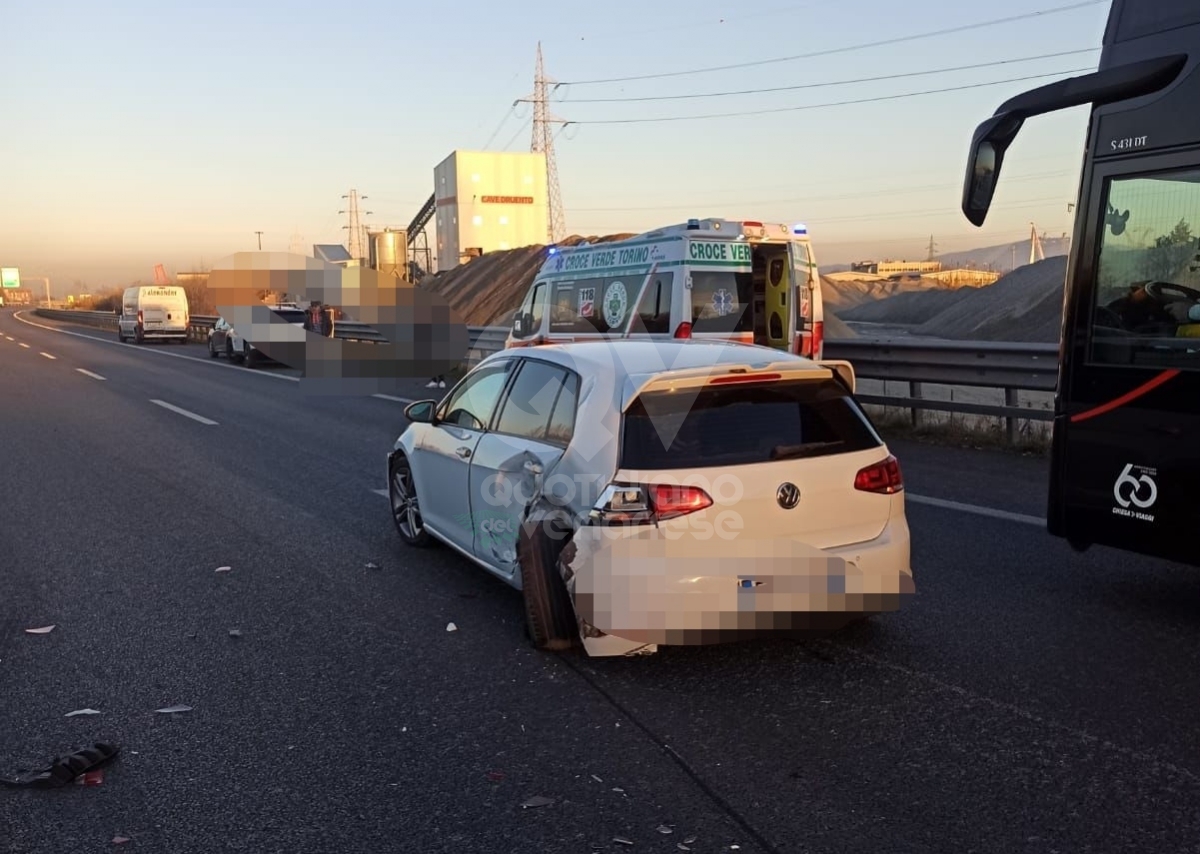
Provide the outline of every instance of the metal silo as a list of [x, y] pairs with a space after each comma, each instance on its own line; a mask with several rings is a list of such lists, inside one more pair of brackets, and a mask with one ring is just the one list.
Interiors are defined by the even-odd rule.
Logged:
[[381, 232], [373, 232], [369, 234], [369, 266], [381, 272], [400, 278], [406, 277], [408, 267], [407, 238], [405, 230], [387, 229]]

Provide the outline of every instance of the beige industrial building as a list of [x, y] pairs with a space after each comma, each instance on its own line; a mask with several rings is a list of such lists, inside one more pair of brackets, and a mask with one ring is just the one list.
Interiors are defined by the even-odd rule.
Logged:
[[547, 243], [549, 228], [549, 213], [546, 159], [543, 153], [520, 153], [455, 151], [434, 169], [438, 271], [449, 270], [465, 260], [489, 252]]

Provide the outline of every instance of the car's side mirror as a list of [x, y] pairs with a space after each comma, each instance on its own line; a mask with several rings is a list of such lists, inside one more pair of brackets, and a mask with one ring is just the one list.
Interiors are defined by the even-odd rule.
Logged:
[[434, 416], [437, 401], [431, 400], [424, 400], [411, 403], [405, 409], [405, 415], [412, 423], [432, 423]]

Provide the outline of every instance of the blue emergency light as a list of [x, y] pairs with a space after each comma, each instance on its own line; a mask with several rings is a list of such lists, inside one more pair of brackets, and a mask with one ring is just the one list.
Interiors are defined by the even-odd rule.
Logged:
[[805, 224], [801, 223], [798, 223], [793, 226], [793, 234], [799, 235], [803, 235], [807, 234], [807, 229]]
[[693, 218], [688, 220], [687, 225], [687, 230], [699, 230], [700, 226], [700, 220]]

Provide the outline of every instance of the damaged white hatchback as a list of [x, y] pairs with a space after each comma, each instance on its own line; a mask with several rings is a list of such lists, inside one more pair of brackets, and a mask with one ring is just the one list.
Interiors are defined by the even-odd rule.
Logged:
[[523, 592], [529, 637], [541, 649], [564, 649], [581, 643], [590, 656], [653, 653], [659, 645], [707, 644], [758, 635], [833, 630], [870, 615], [896, 610], [914, 590], [900, 466], [855, 399], [853, 370], [845, 362], [820, 362], [762, 347], [690, 340], [638, 341], [625, 339], [503, 350], [478, 363], [442, 400], [411, 403], [405, 411], [410, 422], [387, 457], [393, 519], [404, 542], [418, 548], [439, 540]]

